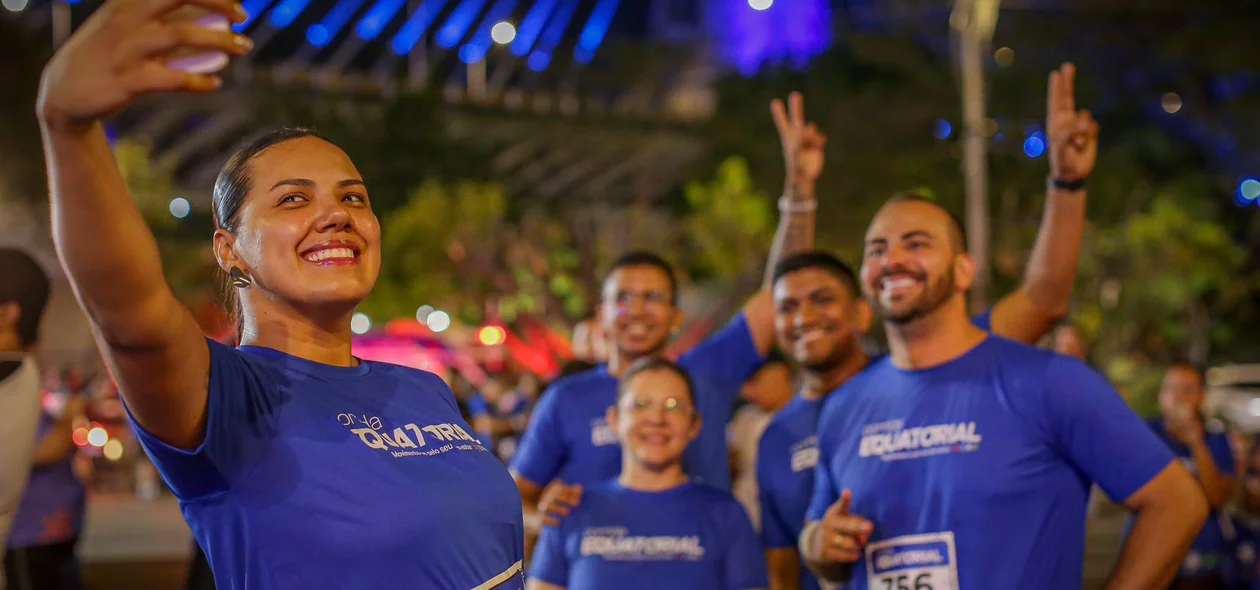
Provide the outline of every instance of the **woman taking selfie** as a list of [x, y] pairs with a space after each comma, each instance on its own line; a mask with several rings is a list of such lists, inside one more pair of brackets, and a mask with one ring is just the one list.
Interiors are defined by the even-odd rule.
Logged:
[[38, 107], [49, 174], [54, 236], [60, 259], [114, 376], [143, 445], [176, 495], [221, 587], [258, 589], [349, 588], [519, 589], [522, 585], [522, 516], [519, 495], [504, 466], [470, 434], [451, 393], [439, 377], [423, 371], [355, 359], [351, 353], [350, 316], [372, 288], [380, 268], [380, 232], [363, 179], [347, 155], [332, 143], [306, 130], [281, 130], [252, 141], [228, 161], [214, 186], [214, 253], [233, 288], [241, 346], [235, 349], [208, 340], [165, 282], [156, 241], [132, 201], [113, 157], [100, 121], [143, 96], [161, 92], [205, 93], [220, 87], [218, 77], [174, 69], [170, 56], [197, 50], [242, 55], [251, 45], [243, 36], [166, 18], [187, 3], [241, 22], [246, 14], [231, 0], [114, 0], [104, 3], [55, 56], [44, 73]]
[[699, 434], [701, 417], [696, 413], [690, 377], [680, 366], [661, 358], [647, 358], [634, 363], [621, 377], [616, 406], [608, 410], [608, 424], [613, 425], [622, 446], [622, 472], [618, 478], [583, 491], [580, 504], [555, 527], [544, 528], [533, 558], [528, 587], [532, 590], [629, 590], [633, 589], [744, 590], [768, 587], [767, 570], [759, 541], [742, 506], [728, 492], [689, 482], [682, 463], [687, 444]]

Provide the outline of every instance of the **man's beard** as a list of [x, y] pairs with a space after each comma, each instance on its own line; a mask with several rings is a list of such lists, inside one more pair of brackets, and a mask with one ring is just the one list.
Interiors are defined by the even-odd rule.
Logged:
[[876, 305], [881, 311], [885, 320], [894, 324], [901, 325], [909, 324], [934, 312], [946, 303], [954, 295], [955, 279], [952, 267], [946, 271], [938, 281], [928, 284], [925, 291], [916, 303], [904, 312], [894, 314]]

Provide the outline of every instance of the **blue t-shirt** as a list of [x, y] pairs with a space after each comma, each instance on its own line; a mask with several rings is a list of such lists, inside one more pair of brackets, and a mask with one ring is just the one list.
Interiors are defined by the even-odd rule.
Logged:
[[[1207, 520], [1195, 540], [1182, 565], [1177, 577], [1190, 577], [1216, 575], [1220, 574], [1229, 556], [1229, 544], [1224, 536], [1219, 513], [1213, 512]], [[1205, 441], [1219, 473], [1230, 478], [1234, 475], [1234, 458], [1227, 436], [1222, 432], [1207, 431], [1205, 435]], [[1192, 475], [1197, 474], [1195, 462], [1189, 449], [1171, 436], [1160, 419], [1154, 419], [1147, 422], [1150, 428], [1183, 464]], [[1125, 535], [1126, 539], [1133, 522], [1131, 517], [1126, 526]]]
[[[606, 411], [616, 403], [617, 380], [602, 366], [562, 379], [551, 385], [536, 407], [518, 450], [511, 462], [512, 469], [531, 482], [543, 486], [556, 479], [572, 484], [592, 485], [619, 476], [621, 469], [621, 451], [615, 433], [606, 422]], [[759, 368], [762, 361], [742, 313], [723, 328], [680, 357], [678, 361], [689, 373], [694, 383], [697, 409], [703, 420], [700, 434], [688, 447], [684, 460], [688, 472], [695, 481], [723, 489], [730, 489], [730, 477], [725, 430], [745, 380]]]
[[[810, 400], [798, 395], [776, 413], [763, 433], [759, 443], [757, 469], [757, 481], [762, 520], [761, 540], [766, 549], [796, 549], [813, 491], [813, 474], [818, 460], [817, 429], [825, 398]], [[819, 590], [819, 585], [815, 577], [802, 565], [800, 587], [804, 590]]]
[[[85, 488], [75, 475], [73, 468], [73, 452], [58, 462], [33, 468], [13, 522], [7, 545], [11, 548], [27, 548], [59, 543], [78, 538], [82, 528], [86, 501]], [[45, 413], [38, 428], [37, 440], [42, 439], [55, 423], [57, 419]]]
[[1230, 551], [1222, 569], [1222, 577], [1228, 590], [1260, 590], [1260, 562], [1257, 557], [1260, 546], [1260, 520], [1251, 515], [1232, 515], [1224, 513], [1218, 513], [1225, 523], [1226, 537], [1229, 543]]
[[649, 492], [630, 490], [613, 479], [585, 490], [580, 506], [557, 527], [544, 528], [531, 564], [530, 577], [571, 590], [639, 590], [643, 589], [740, 590], [768, 587], [767, 572], [763, 553], [745, 510], [729, 492], [691, 482], [665, 491]]
[[523, 587], [523, 523], [520, 497], [506, 469], [470, 432], [448, 387], [434, 374], [388, 364], [362, 361], [357, 367], [337, 367], [308, 361], [270, 349], [251, 347], [232, 348], [210, 341], [210, 375], [205, 440], [196, 450], [186, 451], [168, 446], [136, 426], [141, 442], [179, 500], [185, 517], [206, 554], [220, 587], [258, 590], [304, 588], [429, 588], [449, 590], [489, 587], [517, 590]]
[[[508, 391], [503, 393], [499, 403], [492, 405], [485, 399], [481, 393], [476, 393], [469, 398], [466, 405], [470, 418], [474, 419], [483, 416], [499, 419], [518, 420], [523, 423], [528, 414], [529, 402], [524, 396], [514, 391]], [[497, 455], [506, 460], [514, 454], [520, 435], [513, 435], [496, 437], [490, 432], [476, 431], [481, 441], [489, 443], [491, 448], [495, 449]]]
[[852, 513], [870, 520], [874, 526], [862, 563], [855, 564], [852, 588], [918, 587], [1056, 589], [1081, 585], [1087, 499], [1091, 482], [1096, 482], [1114, 500], [1126, 499], [1167, 467], [1174, 457], [1102, 377], [1078, 361], [992, 335], [955, 360], [923, 370], [900, 370], [886, 357], [877, 361], [827, 398], [819, 423], [819, 460], [808, 518], [818, 521], [846, 488], [852, 490]]

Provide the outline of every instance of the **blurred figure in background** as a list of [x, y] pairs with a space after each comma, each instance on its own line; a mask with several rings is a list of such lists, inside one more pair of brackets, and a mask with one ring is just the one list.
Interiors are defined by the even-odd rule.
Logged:
[[595, 315], [591, 314], [581, 320], [574, 326], [572, 336], [572, 347], [574, 358], [562, 367], [557, 379], [592, 369], [607, 360], [607, 345], [602, 331]]
[[41, 378], [33, 354], [38, 336], [40, 320], [49, 297], [50, 287], [47, 275], [35, 260], [24, 252], [10, 248], [0, 248], [0, 532], [0, 590], [4, 587], [4, 565], [5, 547], [19, 503], [30, 472], [40, 419], [40, 403]]
[[[72, 440], [73, 424], [84, 419], [85, 401], [78, 394], [84, 382], [80, 379], [67, 384], [70, 395], [58, 400], [59, 395], [45, 390], [38, 440], [33, 456], [33, 468], [9, 537], [4, 569], [9, 590], [78, 590], [82, 588], [76, 549], [83, 523], [86, 501], [86, 490], [74, 472], [75, 445]], [[67, 371], [65, 375], [82, 376], [77, 372]]]
[[509, 460], [515, 452], [520, 434], [525, 428], [528, 417], [529, 401], [519, 392], [508, 387], [506, 378], [501, 375], [492, 375], [487, 380], [479, 392], [472, 394], [467, 403], [472, 426], [481, 439], [504, 461]]
[[1089, 364], [1088, 349], [1083, 335], [1078, 327], [1070, 322], [1062, 322], [1055, 328], [1052, 338], [1052, 349], [1057, 353], [1078, 359]]
[[759, 370], [744, 383], [742, 397], [749, 402], [737, 411], [728, 427], [728, 443], [731, 451], [733, 480], [732, 491], [737, 500], [745, 507], [755, 530], [760, 530], [760, 512], [756, 472], [757, 452], [762, 434], [775, 414], [791, 400], [794, 394], [792, 371], [785, 358], [777, 351], [773, 351]]
[[1222, 520], [1230, 550], [1225, 562], [1223, 576], [1226, 588], [1230, 590], [1254, 590], [1260, 587], [1260, 563], [1257, 559], [1257, 551], [1260, 547], [1260, 452], [1260, 448], [1252, 446], [1249, 452], [1240, 453], [1244, 467], [1241, 487], [1237, 499], [1228, 519]]
[[1171, 589], [1216, 589], [1223, 585], [1223, 568], [1230, 552], [1221, 525], [1219, 512], [1231, 498], [1234, 487], [1235, 462], [1224, 428], [1216, 421], [1206, 421], [1203, 416], [1204, 384], [1202, 371], [1188, 363], [1178, 363], [1170, 367], [1165, 375], [1159, 394], [1160, 418], [1150, 421], [1150, 427], [1181, 460], [1203, 489], [1212, 513], [1196, 538]]
[[593, 313], [581, 321], [574, 327], [573, 340], [574, 358], [594, 364], [600, 364], [607, 361], [607, 343], [603, 331]]

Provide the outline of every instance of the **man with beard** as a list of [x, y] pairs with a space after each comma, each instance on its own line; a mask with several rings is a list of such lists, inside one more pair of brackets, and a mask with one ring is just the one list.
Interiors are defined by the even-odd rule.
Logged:
[[[847, 264], [824, 252], [805, 252], [783, 260], [775, 270], [776, 331], [779, 345], [801, 368], [803, 384], [798, 396], [774, 418], [762, 438], [758, 458], [758, 478], [763, 516], [762, 532], [773, 590], [817, 589], [817, 580], [800, 562], [797, 546], [814, 486], [814, 468], [818, 458], [817, 441], [818, 422], [825, 397], [866, 366], [869, 360], [860, 342], [871, 322], [870, 307], [862, 300], [856, 276]], [[972, 319], [978, 327], [1004, 337], [1030, 344], [1041, 338], [1068, 310], [1085, 218], [1085, 191], [1073, 192], [1052, 189], [1048, 194], [1042, 224], [1020, 287], [1000, 300], [992, 309]], [[1062, 111], [1061, 105], [1051, 100], [1052, 112]], [[1075, 117], [1075, 112], [1067, 111], [1057, 117]], [[1092, 143], [1096, 136], [1088, 135], [1085, 139]], [[1071, 68], [1064, 69], [1067, 76], [1073, 75]]]
[[[936, 204], [919, 199], [897, 198], [884, 205], [868, 228], [860, 278], [863, 294], [883, 319], [891, 351], [851, 379], [826, 400], [820, 419], [815, 489], [799, 544], [806, 563], [826, 581], [850, 583], [850, 588], [1017, 588], [1024, 590], [1076, 587], [1081, 583], [1086, 502], [1091, 481], [1137, 514], [1134, 531], [1112, 575], [1108, 588], [1156, 588], [1170, 581], [1207, 514], [1207, 503], [1193, 479], [1101, 376], [1078, 361], [986, 333], [968, 321], [965, 294], [976, 272], [957, 221]], [[1049, 126], [1053, 184], [1064, 190], [1079, 190], [1094, 159], [1093, 122], [1088, 113], [1075, 113], [1068, 70], [1051, 74], [1051, 123], [1057, 107], [1074, 115]]]
[[[606, 365], [557, 380], [542, 396], [510, 465], [527, 511], [539, 505], [545, 522], [553, 522], [552, 514], [563, 516], [580, 500], [581, 487], [617, 477], [621, 468], [621, 450], [614, 433], [605, 420], [606, 410], [615, 403], [618, 376], [636, 360], [660, 354], [684, 320], [678, 305], [678, 286], [673, 268], [661, 256], [648, 252], [630, 252], [615, 261], [603, 282], [597, 316], [609, 347]], [[769, 287], [772, 268], [780, 258], [811, 248], [813, 240], [814, 183], [821, 172], [826, 137], [813, 125], [805, 122], [801, 95], [792, 94], [787, 106], [775, 99], [770, 108], [780, 132], [787, 172], [784, 195], [779, 202], [781, 216], [769, 257], [766, 278], [761, 289], [727, 325], [678, 359], [694, 381], [697, 411], [705, 417], [701, 430], [684, 455], [684, 466], [694, 481], [729, 490], [731, 484], [725, 431], [744, 381], [760, 367], [774, 343], [774, 310]]]

